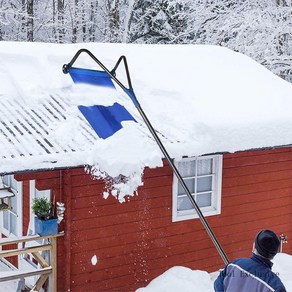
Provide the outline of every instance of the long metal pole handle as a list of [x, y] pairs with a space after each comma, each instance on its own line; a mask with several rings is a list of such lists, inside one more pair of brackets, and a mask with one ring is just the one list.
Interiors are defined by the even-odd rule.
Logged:
[[182, 177], [176, 167], [164, 146], [158, 136], [143, 110], [142, 110], [141, 106], [137, 106], [139, 107], [136, 107], [148, 128], [165, 157], [180, 183], [196, 211], [203, 225], [212, 241], [221, 257], [225, 264], [228, 264], [229, 262], [228, 258], [209, 225], [208, 223], [190, 192]]
[[[132, 86], [129, 72], [126, 58], [123, 56], [119, 59], [116, 65], [112, 71], [108, 70], [91, 52], [86, 49], [80, 49], [75, 55], [72, 59], [70, 63], [63, 65], [63, 71], [65, 74], [69, 72], [71, 67], [78, 57], [82, 52], [86, 52], [103, 70], [107, 72], [112, 79], [126, 92], [131, 99], [141, 116], [152, 135], [162, 152], [180, 183], [183, 188], [196, 211], [203, 225], [223, 260], [226, 265], [229, 261], [221, 246], [213, 232], [208, 223], [190, 192], [179, 172], [155, 131], [153, 127], [141, 107], [134, 93]], [[116, 77], [114, 73], [121, 61], [122, 59], [124, 62], [126, 72], [129, 86], [127, 89]]]

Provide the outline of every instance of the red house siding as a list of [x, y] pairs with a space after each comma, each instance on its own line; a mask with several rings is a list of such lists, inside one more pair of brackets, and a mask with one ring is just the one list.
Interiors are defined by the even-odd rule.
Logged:
[[[56, 199], [65, 202], [66, 209], [65, 218], [62, 227], [65, 231], [65, 237], [58, 239], [58, 291], [135, 291], [136, 288], [145, 286], [150, 281], [172, 266], [179, 265], [201, 270], [214, 271], [223, 266], [221, 259], [198, 219], [172, 223], [172, 172], [166, 164], [163, 168], [145, 169], [144, 184], [138, 191], [138, 196], [131, 197], [126, 203], [120, 204], [111, 195], [107, 200], [102, 197], [104, 184], [100, 181], [91, 179], [82, 169], [76, 169], [19, 175], [19, 179], [37, 178], [36, 186], [42, 189], [51, 188]], [[262, 228], [270, 228], [279, 234], [284, 232], [289, 238], [292, 231], [291, 223], [292, 215], [292, 148], [250, 151], [231, 154], [224, 154], [222, 188], [222, 210], [221, 215], [206, 217], [231, 261], [237, 257], [250, 255], [255, 234]], [[291, 243], [284, 244], [284, 252], [292, 253]], [[96, 266], [91, 261], [95, 255], [97, 259]]]
[[[18, 268], [18, 257], [16, 256], [12, 256], [10, 257], [6, 257], [5, 260], [6, 260], [11, 263], [11, 264], [17, 268]], [[5, 251], [3, 250], [8, 250], [17, 249], [17, 245], [15, 244], [10, 244], [8, 245], [2, 246], [2, 250]], [[2, 238], [6, 238], [6, 236], [2, 234]]]
[[27, 234], [30, 217], [30, 212], [29, 214], [30, 208], [30, 204], [29, 187], [29, 181], [24, 181], [22, 186], [23, 190], [23, 234]]
[[[226, 247], [226, 251], [231, 259], [235, 257], [248, 255], [251, 250], [251, 243], [255, 234], [259, 229], [266, 228], [273, 228], [278, 234], [282, 233], [291, 234], [292, 227], [290, 223], [292, 216], [292, 152], [291, 148], [281, 148], [283, 149], [261, 150], [229, 154], [224, 155], [223, 165], [222, 204], [222, 214], [216, 218], [212, 218], [209, 222], [216, 221], [219, 225], [219, 229], [215, 228], [216, 234], [221, 237], [230, 236], [230, 241]], [[284, 252], [291, 252], [291, 245], [284, 245]], [[246, 238], [246, 242], [242, 242], [242, 238]], [[220, 229], [220, 225], [225, 227]]]

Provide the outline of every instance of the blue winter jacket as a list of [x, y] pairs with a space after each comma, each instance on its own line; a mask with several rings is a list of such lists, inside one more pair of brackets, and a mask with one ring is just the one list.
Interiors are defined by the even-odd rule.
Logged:
[[280, 292], [287, 292], [283, 284], [277, 275], [271, 271], [272, 263], [270, 260], [261, 257], [254, 254], [251, 258], [244, 258], [238, 259], [227, 265], [223, 271], [221, 271], [218, 277], [214, 283], [214, 288], [216, 292], [269, 292], [273, 291]]

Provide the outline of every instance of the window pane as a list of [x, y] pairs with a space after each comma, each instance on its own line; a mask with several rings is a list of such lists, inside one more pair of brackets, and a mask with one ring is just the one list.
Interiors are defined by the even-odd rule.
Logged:
[[8, 230], [9, 230], [9, 212], [7, 211], [3, 211], [3, 227]]
[[35, 197], [37, 198], [41, 198], [39, 197], [45, 198], [50, 201], [51, 201], [50, 192], [50, 190], [44, 190], [40, 191], [36, 189], [35, 190]]
[[3, 181], [3, 182], [6, 186], [10, 186], [10, 176], [8, 175], [6, 175], [2, 177]]
[[197, 195], [196, 200], [197, 203], [199, 207], [206, 207], [211, 206], [211, 193], [206, 193], [208, 194], [203, 194]]
[[14, 197], [11, 197], [11, 202], [12, 210], [11, 211], [16, 214], [17, 214], [17, 200], [16, 196], [12, 196]]
[[197, 167], [198, 175], [201, 175], [212, 174], [212, 159], [202, 159], [201, 161], [201, 159], [197, 161]]
[[188, 177], [195, 176], [196, 172], [196, 162], [195, 160], [193, 161], [187, 161], [179, 162], [178, 165], [178, 169], [182, 177]]
[[[195, 193], [194, 192], [195, 187], [194, 189], [195, 182], [195, 179], [184, 179], [184, 181], [188, 188], [191, 193]], [[185, 192], [183, 188], [179, 182], [178, 183], [178, 195], [186, 194], [185, 193]]]
[[14, 234], [15, 235], [17, 235], [17, 217], [12, 213], [10, 213], [10, 232]]
[[201, 192], [210, 191], [212, 190], [212, 176], [207, 176], [209, 177], [204, 177], [198, 178], [198, 179], [197, 182], [198, 180], [197, 192]]
[[193, 208], [192, 204], [189, 199], [188, 197], [184, 196], [183, 197], [179, 197], [178, 200], [177, 209], [178, 211], [189, 210]]

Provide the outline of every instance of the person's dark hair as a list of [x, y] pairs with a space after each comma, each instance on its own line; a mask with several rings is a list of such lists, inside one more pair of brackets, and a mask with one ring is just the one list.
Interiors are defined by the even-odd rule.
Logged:
[[272, 259], [279, 251], [280, 245], [280, 241], [276, 234], [273, 231], [269, 230], [261, 230], [257, 235], [255, 239], [255, 247], [259, 255], [263, 257], [268, 259]]

